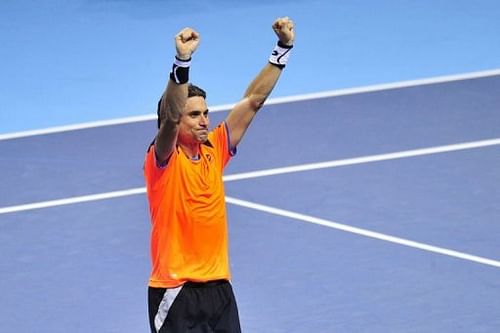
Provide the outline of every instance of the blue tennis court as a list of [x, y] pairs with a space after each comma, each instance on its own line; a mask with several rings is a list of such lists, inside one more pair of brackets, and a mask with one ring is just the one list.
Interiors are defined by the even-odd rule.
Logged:
[[[500, 234], [499, 215], [500, 116], [498, 112], [500, 76], [482, 78], [266, 105], [226, 173], [233, 279], [245, 332], [300, 332], [365, 331], [376, 332], [469, 331], [494, 332], [499, 326], [500, 299], [498, 241]], [[144, 152], [155, 130], [155, 121], [148, 121], [1, 141], [3, 181], [1, 197], [1, 286], [3, 303], [0, 328], [6, 332], [22, 323], [21, 331], [63, 332], [69, 327], [78, 332], [146, 331], [146, 288], [149, 266], [148, 248], [149, 226], [141, 169]], [[224, 111], [211, 114], [213, 124], [224, 118]], [[47, 207], [22, 206], [26, 203], [45, 203]], [[50, 201], [69, 198], [68, 202]]]
[[[253, 123], [225, 173], [233, 283], [244, 332], [497, 332], [500, 328], [500, 98], [500, 45], [497, 41], [499, 5], [494, 1], [393, 2], [384, 0], [376, 5], [363, 1], [320, 1], [287, 1], [287, 13], [298, 23], [298, 41], [291, 62], [271, 99]], [[156, 131], [155, 108], [168, 71], [168, 37], [189, 21], [195, 19], [201, 32], [207, 32], [195, 67], [199, 84], [208, 89], [212, 128], [225, 118], [229, 106], [265, 59], [254, 56], [267, 53], [272, 41], [268, 23], [283, 12], [283, 2], [245, 1], [231, 7], [227, 0], [201, 5], [206, 14], [191, 9], [201, 4], [189, 0], [173, 14], [166, 2], [145, 1], [54, 0], [43, 2], [8, 1], [2, 4], [3, 65], [0, 135], [0, 332], [147, 332], [147, 283], [149, 276], [149, 219], [142, 169], [144, 154]], [[238, 61], [247, 64], [237, 75], [222, 82], [211, 80], [216, 74], [215, 64], [228, 41], [218, 39], [221, 29], [238, 23], [264, 25], [257, 30], [243, 32], [255, 52], [228, 61], [229, 68], [237, 68]], [[317, 44], [327, 57], [321, 75], [311, 70], [310, 49]], [[258, 43], [251, 38], [258, 33], [271, 38]], [[27, 44], [40, 50], [38, 57], [26, 51]], [[25, 17], [30, 23], [20, 24], [16, 17]], [[117, 118], [115, 121], [79, 124]]]

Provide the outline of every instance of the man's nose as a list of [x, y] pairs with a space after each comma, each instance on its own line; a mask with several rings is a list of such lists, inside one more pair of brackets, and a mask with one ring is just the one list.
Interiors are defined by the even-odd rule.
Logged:
[[209, 121], [207, 116], [206, 116], [202, 114], [200, 118], [200, 125], [204, 126], [208, 126]]

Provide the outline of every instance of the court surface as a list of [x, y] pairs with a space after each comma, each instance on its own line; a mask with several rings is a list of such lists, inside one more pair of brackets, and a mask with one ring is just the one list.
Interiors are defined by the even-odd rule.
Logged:
[[146, 287], [149, 276], [149, 219], [142, 172], [144, 154], [155, 133], [155, 108], [172, 60], [172, 35], [188, 24], [201, 32], [203, 41], [193, 61], [192, 81], [207, 89], [213, 127], [225, 118], [229, 103], [237, 102], [248, 83], [265, 62], [276, 39], [269, 28], [275, 17], [287, 15], [295, 20], [298, 40], [284, 75], [249, 130], [225, 173], [233, 282], [244, 333], [295, 332], [500, 332], [500, 99], [500, 2], [494, 0], [380, 1], [291, 0], [183, 2], [123, 0], [5, 0], [0, 3], [0, 175], [0, 332], [148, 332]]
[[[250, 128], [225, 174], [233, 281], [244, 332], [497, 332], [500, 326], [500, 171], [500, 75], [496, 75], [427, 84], [410, 84], [396, 88], [296, 98], [266, 105]], [[144, 153], [155, 132], [154, 120], [1, 140], [0, 239], [0, 332], [147, 332], [146, 287], [149, 271], [149, 225], [142, 173]], [[212, 126], [223, 120], [226, 111], [212, 112]]]

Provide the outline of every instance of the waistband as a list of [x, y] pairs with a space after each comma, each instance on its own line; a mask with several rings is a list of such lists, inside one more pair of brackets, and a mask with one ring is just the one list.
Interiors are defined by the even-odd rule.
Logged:
[[185, 287], [192, 288], [198, 288], [213, 287], [229, 283], [229, 281], [225, 279], [221, 279], [219, 280], [215, 280], [203, 282], [197, 282], [189, 281], [185, 282], [183, 286]]

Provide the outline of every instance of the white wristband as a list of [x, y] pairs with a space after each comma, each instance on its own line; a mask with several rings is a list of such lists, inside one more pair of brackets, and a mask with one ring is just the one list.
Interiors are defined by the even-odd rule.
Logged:
[[293, 45], [289, 46], [285, 45], [280, 42], [278, 42], [276, 46], [274, 48], [269, 58], [269, 62], [281, 68], [285, 67], [288, 61], [291, 49], [292, 49]]
[[180, 59], [176, 56], [175, 55], [174, 64], [175, 65], [179, 67], [184, 67], [182, 68], [190, 67], [191, 62], [191, 58], [187, 59], [189, 60], [184, 60]]

